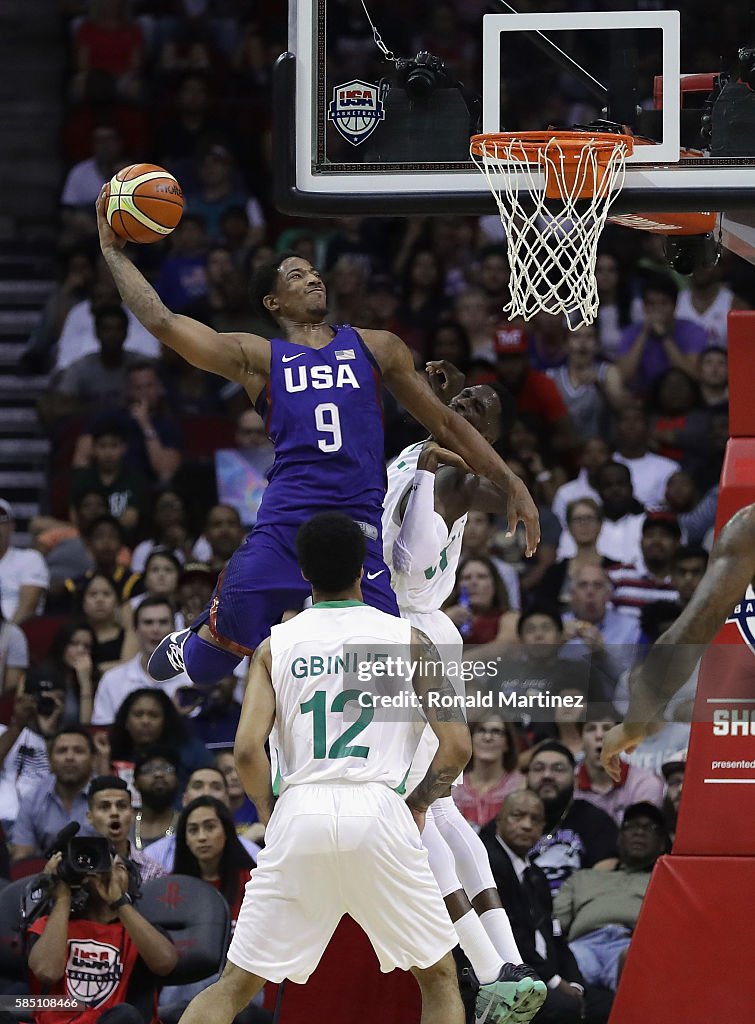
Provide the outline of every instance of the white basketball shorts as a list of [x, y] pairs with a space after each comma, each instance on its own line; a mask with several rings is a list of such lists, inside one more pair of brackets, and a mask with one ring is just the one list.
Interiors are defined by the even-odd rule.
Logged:
[[299, 785], [288, 788], [277, 804], [266, 832], [266, 842], [246, 889], [227, 959], [232, 963], [268, 981], [304, 983], [316, 967], [341, 917], [347, 913], [364, 929], [379, 959], [381, 971], [431, 967], [458, 943], [412, 816], [401, 797], [382, 783]]

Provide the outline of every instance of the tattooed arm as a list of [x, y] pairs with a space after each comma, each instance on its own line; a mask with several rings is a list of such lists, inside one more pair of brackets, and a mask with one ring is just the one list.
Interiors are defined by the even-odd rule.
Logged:
[[[412, 628], [411, 657], [416, 666], [413, 678], [414, 689], [423, 706], [429, 724], [438, 739], [439, 746], [424, 778], [407, 798], [406, 802], [422, 830], [426, 810], [435, 799], [449, 795], [451, 786], [471, 758], [471, 740], [463, 708], [454, 704], [458, 698], [452, 686], [445, 677], [442, 661], [435, 646], [422, 631]], [[448, 702], [447, 708], [441, 705]]]

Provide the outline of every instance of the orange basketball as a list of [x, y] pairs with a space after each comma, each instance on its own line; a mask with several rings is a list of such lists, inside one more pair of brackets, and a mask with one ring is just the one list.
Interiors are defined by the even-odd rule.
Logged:
[[183, 212], [184, 200], [182, 189], [177, 180], [167, 170], [152, 164], [140, 163], [125, 167], [115, 174], [109, 184], [109, 195], [106, 206], [106, 215], [109, 225], [120, 238], [137, 243], [149, 243], [157, 241], [169, 235], [179, 223]]

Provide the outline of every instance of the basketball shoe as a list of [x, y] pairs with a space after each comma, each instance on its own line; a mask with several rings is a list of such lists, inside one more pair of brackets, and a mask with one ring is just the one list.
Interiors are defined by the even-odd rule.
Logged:
[[537, 974], [525, 965], [516, 965], [507, 962], [502, 968], [496, 981], [480, 986], [475, 1005], [475, 1024], [528, 1024], [539, 1010], [547, 995], [547, 987]]

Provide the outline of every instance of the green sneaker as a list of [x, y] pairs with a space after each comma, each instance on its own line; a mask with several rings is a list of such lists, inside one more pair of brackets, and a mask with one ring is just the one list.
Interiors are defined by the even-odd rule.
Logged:
[[531, 969], [523, 965], [504, 964], [496, 981], [479, 987], [475, 1008], [475, 1024], [529, 1024], [544, 1002], [547, 994], [546, 986]]

